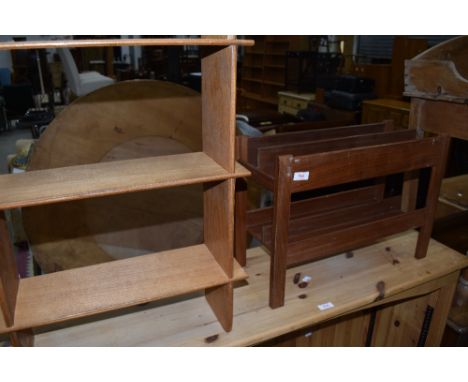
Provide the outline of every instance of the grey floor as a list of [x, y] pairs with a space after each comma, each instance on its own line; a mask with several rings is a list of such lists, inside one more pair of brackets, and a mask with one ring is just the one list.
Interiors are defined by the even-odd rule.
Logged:
[[0, 173], [8, 173], [7, 156], [15, 153], [15, 144], [18, 139], [32, 139], [31, 131], [28, 129], [16, 129], [7, 131], [0, 132]]

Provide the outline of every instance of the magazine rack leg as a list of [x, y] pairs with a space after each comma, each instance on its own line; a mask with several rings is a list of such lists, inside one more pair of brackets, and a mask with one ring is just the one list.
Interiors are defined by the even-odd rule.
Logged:
[[13, 253], [12, 246], [10, 239], [4, 211], [0, 211], [0, 308], [7, 326], [12, 326], [14, 322], [14, 316], [19, 282], [19, 278], [15, 258]]
[[415, 256], [417, 258], [422, 258], [426, 256], [427, 251], [432, 231], [434, 218], [437, 206], [437, 203], [441, 184], [445, 171], [447, 157], [450, 140], [449, 136], [444, 136], [440, 157], [440, 163], [436, 166], [432, 167], [428, 191], [426, 201], [426, 213], [425, 224], [421, 227], [416, 247]]
[[269, 299], [271, 308], [276, 308], [284, 305], [287, 259], [288, 233], [290, 215], [291, 197], [291, 164], [292, 156], [281, 156], [278, 158], [277, 173], [274, 194], [275, 196], [273, 214], [273, 223], [272, 230], [273, 244], [271, 253], [270, 286], [270, 294]]

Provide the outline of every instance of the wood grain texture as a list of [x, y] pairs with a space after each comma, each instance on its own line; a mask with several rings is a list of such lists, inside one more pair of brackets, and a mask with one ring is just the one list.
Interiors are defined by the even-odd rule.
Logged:
[[411, 107], [411, 114], [410, 121], [415, 128], [430, 132], [441, 134], [448, 134], [453, 137], [461, 139], [468, 140], [468, 104], [449, 103], [449, 102], [412, 98]]
[[12, 326], [14, 322], [16, 303], [19, 284], [19, 277], [15, 258], [11, 242], [8, 228], [4, 211], [0, 211], [0, 309], [1, 309], [5, 326]]
[[441, 341], [445, 330], [446, 322], [450, 312], [459, 276], [459, 272], [452, 275], [452, 283], [446, 284], [435, 293], [433, 293], [429, 302], [434, 308], [434, 315], [433, 315], [430, 330], [427, 337], [426, 346], [440, 346]]
[[295, 132], [258, 137], [238, 137], [242, 140], [239, 153], [242, 162], [247, 162], [257, 165], [257, 150], [263, 147], [288, 144], [294, 144], [301, 142], [330, 139], [350, 136], [353, 135], [360, 135], [383, 132], [386, 127], [386, 121], [377, 123], [328, 128], [324, 129], [319, 129], [301, 132]]
[[440, 159], [438, 163], [431, 168], [431, 174], [426, 199], [426, 220], [424, 224], [421, 228], [415, 253], [415, 258], [421, 258], [426, 255], [427, 249], [432, 231], [434, 219], [436, 211], [438, 198], [440, 191], [441, 182], [445, 173], [448, 153], [450, 140], [449, 136], [440, 136], [442, 145], [439, 147], [440, 153]]
[[[311, 214], [318, 214], [322, 212], [330, 212], [342, 208], [359, 205], [374, 203], [378, 200], [380, 191], [373, 186], [363, 187], [353, 190], [338, 192], [334, 194], [329, 194], [319, 197], [291, 202], [291, 219], [310, 215]], [[273, 217], [273, 207], [266, 207], [250, 210], [248, 211], [247, 218], [247, 227], [249, 228], [265, 224], [271, 224]]]
[[246, 233], [247, 215], [247, 181], [241, 178], [236, 180], [235, 199], [235, 216], [234, 214], [235, 221], [234, 238], [235, 242], [234, 249], [234, 256], [241, 266], [246, 266], [247, 237]]
[[222, 285], [217, 287], [211, 288], [205, 290], [205, 296], [207, 301], [224, 330], [227, 332], [231, 331], [233, 326], [233, 287], [231, 282]]
[[[232, 281], [214, 259], [206, 245], [200, 245], [127, 259], [44, 275], [22, 279], [19, 286], [14, 327], [0, 326], [0, 332], [10, 332], [78, 318], [188, 293], [228, 283]], [[233, 275], [233, 280], [246, 278], [246, 275], [240, 267], [236, 266], [236, 271]]]
[[340, 229], [331, 230], [311, 238], [289, 243], [288, 247], [289, 265], [298, 264], [304, 261], [308, 261], [325, 257], [334, 254], [354, 249], [367, 244], [374, 242], [383, 237], [388, 236], [417, 227], [421, 227], [425, 221], [424, 209], [404, 214], [398, 214], [389, 212], [387, 217], [374, 217], [371, 221], [358, 223], [353, 226], [344, 227]]
[[[156, 307], [103, 320], [96, 321], [36, 335], [36, 346], [238, 346], [246, 346], [260, 343], [293, 331], [316, 325], [346, 315], [353, 311], [361, 311], [370, 307], [383, 305], [390, 301], [429, 293], [447, 284], [447, 281], [419, 290], [419, 286], [434, 282], [468, 265], [468, 259], [460, 254], [431, 239], [428, 256], [419, 260], [415, 259], [413, 250], [416, 244], [417, 232], [406, 232], [371, 246], [354, 251], [352, 259], [342, 255], [299, 266], [288, 270], [286, 278], [286, 303], [284, 307], [273, 310], [268, 306], [269, 257], [261, 248], [249, 249], [248, 254], [248, 284], [234, 289], [234, 326], [231, 332], [225, 333], [213, 314], [207, 310], [204, 296], [197, 298]], [[309, 276], [313, 278], [306, 289], [298, 288], [292, 281], [296, 272]], [[375, 286], [380, 280], [385, 282], [384, 298], [375, 302], [379, 294]], [[331, 301], [335, 307], [321, 312], [316, 305]], [[205, 339], [212, 337], [216, 339], [209, 342]]]
[[236, 94], [236, 74], [237, 50], [234, 46], [221, 49], [205, 51], [201, 61], [202, 79], [202, 119], [203, 141], [203, 151], [224, 168], [230, 172], [234, 171], [235, 149], [235, 116]]
[[467, 91], [468, 87], [468, 51], [467, 47], [468, 39], [466, 36], [459, 36], [435, 46], [420, 54], [411, 60], [406, 61], [405, 70], [405, 95], [421, 98], [460, 103], [465, 103], [468, 95]]
[[191, 39], [177, 38], [150, 38], [146, 39], [114, 39], [72, 40], [31, 41], [13, 42], [4, 42], [0, 43], [0, 50], [13, 50], [36, 49], [65, 48], [82, 48], [105, 47], [136, 46], [213, 46], [226, 46], [230, 45], [245, 46], [252, 46], [255, 42], [251, 40], [246, 40], [211, 38], [195, 38]]
[[[28, 171], [41, 170], [61, 167], [202, 151], [201, 114], [201, 95], [194, 90], [166, 81], [137, 80], [120, 82], [98, 90], [76, 100], [65, 108], [53, 121], [35, 144], [28, 165]], [[176, 188], [168, 188], [101, 198], [94, 198], [23, 209], [23, 222], [36, 260], [46, 273], [95, 264], [121, 258], [122, 247], [126, 257], [133, 253], [152, 253], [164, 250], [198, 244], [203, 241], [203, 198], [202, 185], [190, 185]], [[185, 235], [178, 234], [183, 228]]]
[[9, 174], [0, 176], [0, 209], [4, 209], [31, 206], [101, 196], [154, 189], [221, 180], [233, 177], [248, 176], [248, 172], [238, 165], [239, 173], [230, 174], [203, 153], [194, 153], [110, 162], [30, 172], [19, 174]]
[[292, 172], [309, 171], [311, 175], [308, 182], [293, 182], [293, 193], [309, 189], [322, 187], [354, 181], [360, 179], [365, 179], [433, 166], [440, 161], [440, 146], [443, 142], [441, 138], [429, 138], [420, 140], [374, 146], [303, 156], [295, 157], [292, 166]]
[[[274, 204], [272, 222], [267, 219], [271, 217], [271, 208], [249, 214], [248, 231], [270, 251], [272, 256], [270, 292], [270, 307], [275, 308], [284, 305], [284, 277], [287, 267], [307, 261], [312, 261], [369, 244], [384, 237], [415, 228], [422, 228], [415, 256], [422, 257], [425, 253], [431, 229], [435, 203], [434, 194], [440, 187], [440, 168], [444, 167], [448, 141], [446, 137], [419, 139], [415, 130], [392, 131], [392, 123], [383, 123], [383, 132], [321, 140], [270, 145], [258, 138], [249, 153], [249, 139], [240, 139], [240, 149], [241, 161], [247, 159], [246, 166], [251, 168], [254, 180], [267, 187], [274, 182], [273, 196]], [[432, 169], [433, 178], [430, 182], [426, 208], [407, 212], [401, 210], [401, 197], [385, 198], [385, 176], [402, 173], [427, 167]], [[307, 205], [308, 215], [290, 217], [292, 194], [320, 189], [324, 194], [334, 192], [323, 188], [371, 179], [376, 179], [375, 193], [365, 202], [348, 203], [346, 197], [352, 193], [330, 195], [328, 200], [322, 196]], [[321, 202], [331, 204], [327, 212], [320, 210]], [[332, 204], [336, 197], [341, 208]], [[353, 187], [357, 193], [360, 187], [354, 183]], [[313, 205], [320, 207], [318, 211], [313, 211]]]
[[226, 181], [204, 185], [204, 241], [216, 260], [229, 278], [233, 271], [234, 233], [234, 196], [235, 180], [231, 179]]
[[277, 172], [275, 181], [272, 229], [272, 248], [270, 270], [270, 286], [269, 303], [272, 308], [277, 308], [284, 305], [284, 299], [288, 249], [288, 227], [290, 218], [291, 206], [291, 185], [292, 179], [291, 166], [292, 156], [279, 156], [278, 161]]
[[365, 346], [368, 327], [369, 326], [370, 316], [369, 312], [365, 311], [338, 318], [321, 324], [296, 331], [258, 345], [263, 347], [267, 346], [282, 347], [329, 347], [333, 346], [344, 347], [351, 347]]
[[280, 155], [306, 155], [330, 151], [349, 149], [362, 146], [369, 146], [410, 140], [416, 138], [416, 134], [414, 130], [402, 130], [404, 131], [374, 133], [376, 134], [357, 135], [340, 138], [318, 140], [310, 142], [299, 142], [292, 144], [286, 144], [259, 148], [257, 152], [257, 165], [266, 172], [270, 172], [275, 167], [276, 161], [276, 157]]
[[[370, 198], [366, 200], [346, 200], [340, 201], [340, 198], [328, 198], [329, 203], [328, 208], [317, 203], [317, 210], [309, 209], [308, 213], [298, 215], [291, 213], [288, 228], [288, 241], [292, 243], [303, 240], [315, 238], [319, 235], [333, 232], [338, 234], [339, 231], [352, 227], [393, 216], [400, 215], [400, 196], [387, 198], [384, 200], [374, 199]], [[266, 221], [261, 228], [263, 238], [261, 242], [268, 245], [272, 238], [271, 221]], [[310, 200], [310, 206], [313, 205], [312, 201], [323, 202], [325, 198], [320, 198]], [[357, 189], [354, 193], [350, 192], [346, 194], [350, 197], [358, 193]]]

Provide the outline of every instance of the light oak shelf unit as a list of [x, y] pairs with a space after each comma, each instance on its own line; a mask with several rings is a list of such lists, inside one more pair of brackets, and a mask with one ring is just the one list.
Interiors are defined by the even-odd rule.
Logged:
[[[253, 45], [252, 41], [221, 38], [165, 39], [42, 41], [0, 44], [0, 50], [139, 45], [205, 45], [202, 56], [202, 128], [203, 152], [75, 166], [0, 176], [0, 306], [3, 316], [0, 320], [0, 333], [9, 333], [13, 345], [32, 345], [33, 339], [32, 328], [132, 306], [148, 302], [204, 290], [206, 299], [224, 330], [232, 330], [233, 304], [233, 282], [246, 278], [246, 274], [235, 261], [233, 255], [234, 194], [235, 178], [248, 176], [249, 172], [235, 162], [235, 106], [237, 45]], [[204, 240], [203, 244], [92, 266], [19, 280], [3, 210], [89, 198], [200, 183], [204, 185]]]

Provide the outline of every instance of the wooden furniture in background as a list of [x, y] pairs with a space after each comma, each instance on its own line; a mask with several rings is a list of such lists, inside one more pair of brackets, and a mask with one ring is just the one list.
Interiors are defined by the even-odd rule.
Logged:
[[315, 100], [315, 94], [300, 94], [291, 92], [281, 91], [278, 94], [278, 112], [283, 113], [290, 114], [296, 117], [298, 110], [306, 109], [309, 103], [310, 102]]
[[[405, 95], [411, 97], [411, 104], [410, 127], [422, 131], [447, 134], [460, 139], [468, 140], [468, 36], [461, 36], [437, 45], [410, 60], [406, 61], [405, 72]], [[468, 281], [468, 269], [463, 272], [464, 279]]]
[[304, 131], [329, 127], [334, 127], [351, 125], [356, 123], [356, 114], [352, 112], [335, 109], [329, 107], [324, 104], [313, 102], [308, 102], [308, 109], [315, 112], [319, 115], [322, 115], [323, 119], [315, 121], [302, 121], [298, 119], [294, 120], [292, 115], [290, 114], [283, 114], [285, 120], [289, 117], [293, 120], [288, 122], [286, 121], [270, 121], [273, 123], [266, 123], [254, 126], [262, 132], [268, 132], [273, 131], [276, 133], [284, 133], [296, 131]]
[[375, 86], [374, 91], [377, 97], [382, 98], [387, 97], [391, 79], [391, 64], [354, 64], [352, 68], [351, 74], [357, 76], [369, 78], [373, 79], [375, 82]]
[[255, 40], [255, 46], [245, 48], [242, 64], [242, 72], [239, 87], [241, 89], [238, 110], [267, 109], [276, 109], [278, 104], [277, 92], [283, 90], [285, 86], [285, 68], [286, 52], [289, 50], [304, 50], [308, 49], [308, 42], [306, 36], [247, 36]]
[[[436, 218], [442, 218], [454, 214], [460, 213], [468, 210], [468, 174], [447, 178], [445, 178], [442, 182]], [[460, 251], [463, 253], [468, 250], [468, 245], [465, 251]]]
[[[421, 132], [443, 133], [455, 138], [468, 140], [468, 36], [461, 36], [437, 45], [410, 60], [406, 61], [405, 70], [405, 95], [411, 97], [410, 128], [417, 129]], [[457, 226], [456, 232], [462, 232], [462, 240], [463, 244], [463, 227], [467, 227], [468, 217], [466, 213], [462, 212], [450, 218], [442, 219], [441, 225], [450, 221]], [[455, 303], [454, 309], [468, 311], [468, 301], [461, 299], [459, 303]], [[462, 278], [460, 282], [466, 283], [468, 279], [468, 268], [462, 272]], [[461, 317], [457, 313], [453, 316]], [[458, 231], [460, 227], [462, 231]]]
[[[204, 244], [128, 259], [19, 280], [9, 248], [10, 240], [3, 231], [0, 258], [2, 272], [0, 302], [3, 318], [0, 322], [0, 333], [9, 333], [11, 341], [16, 345], [28, 345], [32, 343], [32, 328], [131, 306], [204, 289], [206, 298], [223, 329], [227, 331], [232, 330], [233, 294], [233, 281], [245, 278], [246, 274], [233, 260], [233, 223], [235, 178], [249, 175], [247, 171], [235, 163], [235, 101], [237, 45], [251, 45], [252, 41], [243, 41], [227, 38], [198, 39], [118, 40], [114, 45], [184, 45], [188, 44], [211, 45], [204, 53], [202, 60], [203, 83], [202, 100], [202, 128], [203, 152], [155, 158], [151, 161], [133, 160], [29, 172], [0, 177], [0, 210], [31, 206], [101, 196], [190, 184], [204, 184]], [[61, 46], [113, 46], [113, 41], [95, 40], [91, 42], [85, 41], [2, 43], [0, 49], [24, 49], [32, 46], [37, 49]]]
[[[305, 133], [293, 133], [270, 137], [238, 137], [239, 151], [239, 161], [252, 172], [252, 179], [267, 189], [273, 191], [274, 206], [236, 214], [236, 239], [249, 232], [271, 252], [270, 288], [270, 307], [277, 308], [284, 304], [286, 269], [291, 266], [357, 248], [393, 234], [415, 228], [421, 228], [415, 258], [423, 258], [426, 254], [441, 180], [443, 175], [448, 146], [448, 138], [442, 137], [419, 139], [414, 130], [391, 131], [391, 123], [313, 130]], [[430, 168], [431, 174], [424, 206], [414, 211], [406, 211], [400, 192], [395, 191], [389, 195], [385, 193], [385, 176], [413, 172]], [[236, 244], [236, 256], [240, 264], [245, 264], [245, 240], [241, 239]], [[293, 195], [318, 190], [322, 192], [297, 201], [290, 202]], [[245, 205], [246, 192], [244, 187], [237, 190], [236, 197], [240, 205]], [[374, 180], [376, 185], [355, 182]], [[339, 185], [349, 186], [343, 189], [332, 188]]]
[[411, 59], [424, 51], [428, 48], [428, 43], [426, 39], [422, 38], [413, 38], [406, 36], [395, 36], [393, 43], [391, 67], [391, 80], [389, 84], [388, 95], [397, 99], [401, 99], [404, 91], [404, 80], [405, 60]]
[[[425, 346], [439, 346], [452, 295], [460, 269], [468, 265], [468, 259], [434, 240], [430, 240], [427, 257], [418, 260], [414, 258], [413, 252], [418, 236], [416, 232], [406, 232], [368, 247], [353, 251], [352, 256], [340, 255], [295, 267], [287, 270], [286, 303], [283, 308], [273, 310], [268, 306], [269, 272], [270, 258], [262, 247], [248, 249], [247, 284], [234, 289], [234, 315], [235, 325], [230, 333], [222, 331], [214, 315], [206, 307], [203, 296], [164, 305], [157, 304], [133, 309], [124, 314], [99, 320], [83, 322], [77, 325], [45, 331], [36, 335], [36, 346], [244, 346], [277, 343], [281, 340], [266, 342], [289, 333], [294, 337], [302, 337], [289, 345], [363, 345], [368, 335], [369, 310], [375, 310], [375, 325], [370, 337], [370, 344], [376, 346], [404, 346], [417, 344], [420, 337], [427, 305], [434, 308]], [[292, 282], [296, 273], [313, 278], [304, 289]], [[329, 309], [320, 310], [318, 306], [325, 303], [333, 303]]]
[[395, 126], [401, 128], [408, 128], [409, 123], [410, 103], [402, 100], [390, 99], [380, 98], [382, 99], [368, 100], [362, 102], [362, 116], [361, 123], [371, 123], [389, 119], [393, 121]]

